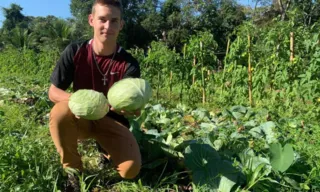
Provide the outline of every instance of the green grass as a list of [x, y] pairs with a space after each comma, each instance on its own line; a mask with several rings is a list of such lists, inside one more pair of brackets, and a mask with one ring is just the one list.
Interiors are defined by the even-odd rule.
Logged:
[[[65, 175], [60, 164], [60, 159], [51, 139], [48, 126], [48, 113], [53, 105], [48, 99], [46, 94], [49, 85], [46, 80], [39, 80], [35, 77], [30, 76], [26, 77], [19, 75], [1, 74], [0, 79], [0, 88], [8, 89], [9, 93], [5, 95], [0, 93], [0, 191], [58, 191], [65, 180]], [[289, 174], [301, 181], [298, 185], [306, 188], [320, 181], [320, 154], [320, 144], [319, 139], [320, 135], [319, 118], [319, 105], [309, 104], [302, 105], [297, 101], [293, 101], [288, 107], [280, 103], [276, 103], [271, 100], [257, 102], [257, 110], [264, 108], [270, 111], [269, 118], [281, 123], [280, 136], [285, 136], [286, 140], [294, 144], [294, 149], [300, 153], [302, 163], [289, 169]], [[143, 169], [141, 174], [135, 180], [122, 180], [116, 172], [110, 167], [101, 171], [97, 165], [97, 159], [99, 155], [93, 141], [89, 140], [79, 144], [79, 152], [83, 155], [82, 160], [86, 170], [82, 179], [82, 188], [89, 188], [93, 191], [160, 191], [181, 191], [181, 186], [191, 186], [194, 191], [207, 191], [204, 186], [195, 186], [188, 177], [181, 180], [182, 170], [174, 171], [176, 167], [167, 167], [163, 164], [154, 169]], [[222, 112], [230, 103], [223, 105], [215, 103], [210, 103], [204, 106], [196, 103], [189, 108], [203, 107], [215, 114]], [[176, 107], [176, 103], [165, 101], [165, 95], [161, 95], [160, 103], [167, 107]], [[256, 140], [256, 149], [260, 148], [261, 142]], [[186, 138], [191, 136], [183, 131], [179, 134], [186, 134]], [[178, 98], [176, 93], [172, 98]], [[153, 101], [154, 104], [159, 102]]]

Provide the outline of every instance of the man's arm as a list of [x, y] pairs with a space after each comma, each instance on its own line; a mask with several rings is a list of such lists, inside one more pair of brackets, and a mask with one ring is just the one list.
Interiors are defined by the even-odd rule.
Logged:
[[74, 68], [73, 57], [77, 49], [77, 47], [73, 46], [71, 44], [66, 47], [66, 48], [61, 55], [50, 77], [51, 85], [48, 91], [48, 96], [51, 101], [55, 103], [57, 103], [61, 101], [68, 101], [71, 94], [65, 91], [70, 85], [72, 83], [73, 79]]
[[49, 89], [48, 95], [50, 100], [54, 103], [57, 103], [63, 101], [68, 101], [70, 96], [71, 96], [71, 93], [69, 93], [57, 87], [53, 84], [52, 83]]

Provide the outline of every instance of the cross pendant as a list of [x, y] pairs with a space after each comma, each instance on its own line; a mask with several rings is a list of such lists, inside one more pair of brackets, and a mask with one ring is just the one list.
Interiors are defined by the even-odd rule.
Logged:
[[107, 79], [105, 75], [102, 80], [103, 81], [103, 85], [107, 85], [106, 84]]

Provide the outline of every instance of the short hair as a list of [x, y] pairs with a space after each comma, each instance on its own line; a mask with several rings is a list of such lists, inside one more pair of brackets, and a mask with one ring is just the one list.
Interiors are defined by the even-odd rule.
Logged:
[[95, 7], [97, 4], [104, 5], [109, 5], [119, 8], [121, 14], [121, 18], [123, 13], [123, 9], [122, 5], [121, 0], [94, 0], [94, 2], [92, 8], [92, 13], [96, 12], [95, 11]]

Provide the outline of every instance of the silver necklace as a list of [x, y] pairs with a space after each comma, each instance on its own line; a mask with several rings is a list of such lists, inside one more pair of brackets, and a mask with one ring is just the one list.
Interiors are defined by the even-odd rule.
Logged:
[[108, 81], [107, 76], [108, 72], [109, 73], [114, 62], [114, 60], [113, 60], [115, 56], [116, 52], [116, 50], [114, 51], [113, 56], [111, 60], [108, 68], [105, 74], [104, 75], [102, 71], [101, 71], [99, 66], [98, 65], [95, 54], [93, 48], [93, 42], [92, 44], [92, 48], [91, 46], [92, 51], [93, 59], [96, 66], [99, 72], [103, 77], [102, 79], [104, 87], [106, 84], [107, 79]]

